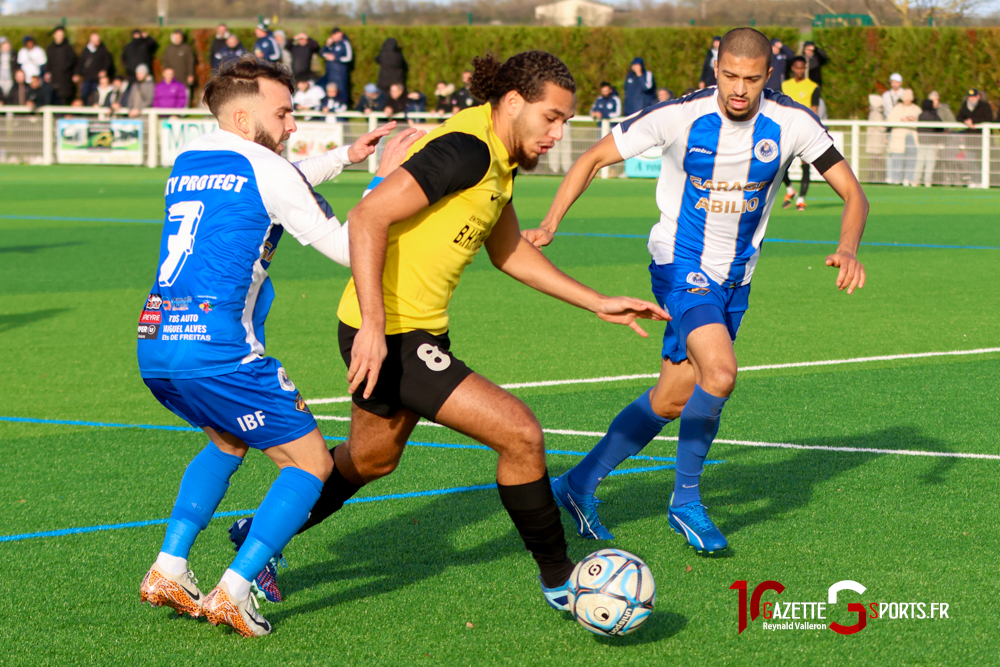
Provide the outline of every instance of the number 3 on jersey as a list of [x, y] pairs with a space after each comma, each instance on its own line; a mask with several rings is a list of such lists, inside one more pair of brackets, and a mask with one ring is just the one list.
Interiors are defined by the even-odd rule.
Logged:
[[176, 234], [169, 235], [167, 243], [168, 255], [160, 267], [159, 271], [158, 284], [164, 287], [171, 286], [182, 271], [186, 259], [192, 252], [199, 223], [204, 211], [204, 204], [199, 201], [187, 201], [174, 204], [168, 209], [168, 220], [172, 223], [180, 223]]

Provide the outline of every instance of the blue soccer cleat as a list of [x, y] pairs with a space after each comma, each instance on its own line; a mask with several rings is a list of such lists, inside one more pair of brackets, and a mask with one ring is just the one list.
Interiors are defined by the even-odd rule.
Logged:
[[726, 539], [707, 515], [707, 508], [698, 501], [691, 502], [677, 507], [672, 506], [673, 494], [671, 494], [671, 504], [668, 509], [668, 520], [671, 527], [679, 534], [683, 535], [691, 546], [699, 553], [706, 552], [710, 554], [727, 548], [728, 544]]
[[602, 524], [597, 514], [596, 506], [600, 502], [593, 495], [585, 496], [579, 495], [572, 491], [566, 474], [552, 480], [551, 485], [554, 497], [558, 505], [567, 511], [576, 524], [579, 535], [585, 539], [600, 540], [611, 540], [615, 537]]
[[569, 611], [569, 601], [568, 597], [569, 579], [559, 587], [550, 588], [546, 587], [539, 576], [539, 579], [544, 598], [549, 606], [559, 611]]
[[[277, 566], [287, 567], [287, 563], [280, 553], [275, 557], [271, 558], [265, 567], [252, 583], [252, 592], [272, 603], [279, 603], [283, 599], [276, 583]], [[242, 518], [233, 523], [229, 530], [230, 539], [238, 553], [249, 533], [253, 518]]]

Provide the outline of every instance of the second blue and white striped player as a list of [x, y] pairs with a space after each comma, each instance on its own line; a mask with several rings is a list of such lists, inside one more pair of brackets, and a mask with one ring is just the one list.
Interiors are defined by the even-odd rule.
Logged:
[[860, 185], [815, 113], [783, 94], [763, 88], [771, 72], [769, 39], [755, 29], [743, 28], [728, 32], [721, 41], [715, 68], [719, 85], [649, 107], [624, 120], [573, 165], [540, 228], [522, 233], [537, 246], [549, 244], [564, 215], [601, 168], [657, 149], [663, 156], [656, 194], [660, 217], [649, 235], [650, 271], [654, 295], [673, 318], [665, 330], [659, 381], [616, 416], [606, 435], [576, 467], [552, 482], [555, 496], [576, 522], [581, 537], [606, 540], [613, 537], [597, 516], [594, 491], [612, 469], [647, 445], [670, 420], [680, 418], [675, 485], [667, 510], [669, 524], [698, 551], [712, 553], [726, 548], [729, 543], [708, 516], [700, 494], [701, 469], [717, 432], [723, 407], [735, 388], [737, 365], [733, 344], [748, 305], [751, 279], [759, 259], [769, 217], [788, 166], [796, 156], [815, 167], [845, 202], [838, 250], [826, 258], [826, 265], [839, 268], [836, 286], [851, 293], [864, 284], [864, 268], [856, 258], [869, 207]]

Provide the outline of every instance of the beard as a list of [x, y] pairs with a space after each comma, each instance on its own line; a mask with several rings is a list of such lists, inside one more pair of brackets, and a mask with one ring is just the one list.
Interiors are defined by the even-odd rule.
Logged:
[[726, 104], [724, 109], [726, 117], [731, 121], [740, 122], [748, 120], [750, 118], [756, 113], [757, 109], [755, 109], [753, 104], [749, 104], [745, 110], [741, 112], [736, 112], [729, 108], [729, 104]]
[[516, 140], [511, 156], [511, 160], [518, 164], [518, 168], [528, 172], [532, 171], [537, 167], [540, 157], [537, 153], [534, 157], [530, 157], [525, 150], [522, 139], [527, 133], [524, 119], [520, 115], [513, 120], [514, 135]]
[[255, 123], [255, 135], [253, 141], [258, 144], [277, 154], [281, 155], [281, 145], [291, 136], [287, 132], [277, 139], [268, 133], [266, 129], [259, 123]]

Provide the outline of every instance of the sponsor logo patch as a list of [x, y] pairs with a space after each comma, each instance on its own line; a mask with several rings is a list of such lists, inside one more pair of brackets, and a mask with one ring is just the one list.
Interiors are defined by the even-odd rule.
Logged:
[[193, 300], [191, 296], [176, 298], [171, 301], [171, 309], [174, 311], [184, 311], [188, 310]]
[[686, 291], [689, 293], [700, 295], [704, 295], [710, 292], [709, 288], [695, 287], [697, 288], [691, 288]]
[[709, 283], [707, 277], [703, 274], [699, 272], [691, 272], [686, 276], [686, 281], [690, 284], [703, 288], [709, 288]]
[[213, 307], [211, 303], [204, 301], [198, 306], [203, 312], [208, 313], [212, 311]]
[[139, 322], [142, 323], [147, 323], [160, 324], [162, 316], [160, 312], [144, 310], [141, 315]]
[[779, 152], [777, 143], [770, 139], [762, 139], [754, 146], [754, 154], [757, 159], [762, 162], [767, 163], [771, 162], [778, 157]]
[[306, 413], [311, 415], [311, 412], [300, 392], [298, 393], [295, 400], [295, 410]]
[[145, 306], [145, 310], [159, 310], [161, 306], [162, 302], [162, 297], [158, 294], [150, 294], [148, 298]]
[[138, 339], [156, 339], [159, 331], [159, 324], [146, 324], [140, 323], [138, 326]]
[[709, 155], [714, 155], [714, 151], [699, 147], [695, 146], [688, 149], [688, 154], [693, 153], [697, 153]]

